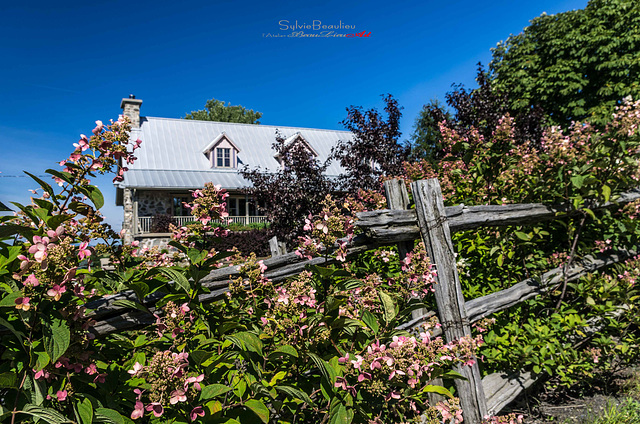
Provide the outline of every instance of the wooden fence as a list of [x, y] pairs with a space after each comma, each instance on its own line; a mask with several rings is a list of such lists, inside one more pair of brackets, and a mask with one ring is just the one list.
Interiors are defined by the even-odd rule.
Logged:
[[[448, 341], [471, 334], [470, 324], [485, 317], [543, 293], [550, 288], [562, 283], [564, 276], [562, 268], [553, 269], [538, 279], [530, 278], [502, 291], [468, 301], [464, 299], [457, 271], [451, 233], [480, 227], [518, 225], [553, 219], [573, 213], [569, 206], [547, 206], [540, 204], [529, 204], [445, 207], [438, 180], [432, 179], [411, 183], [415, 209], [408, 209], [409, 202], [404, 183], [398, 179], [385, 182], [389, 209], [360, 213], [356, 225], [364, 231], [352, 240], [348, 249], [349, 257], [380, 246], [397, 244], [401, 255], [412, 249], [415, 240], [421, 238], [424, 242], [429, 256], [437, 269], [435, 292], [437, 311], [444, 335]], [[498, 412], [524, 390], [532, 385], [538, 377], [527, 372], [495, 373], [482, 378], [477, 364], [457, 370], [467, 378], [456, 383], [466, 422], [474, 424], [480, 423], [485, 415]], [[147, 313], [121, 306], [118, 301], [125, 299], [134, 300], [135, 296], [130, 291], [102, 298], [86, 306], [93, 311], [92, 316], [97, 322], [92, 331], [98, 336], [142, 327], [153, 323], [155, 319]], [[331, 258], [319, 257], [307, 260], [291, 253], [265, 260], [267, 278], [278, 282], [301, 272], [309, 264], [324, 265], [336, 261]], [[565, 271], [570, 282], [603, 267], [623, 261], [636, 255], [635, 250], [621, 250], [587, 257]], [[226, 292], [229, 282], [239, 276], [239, 265], [215, 270], [201, 281], [212, 292], [200, 295], [199, 301], [204, 303], [221, 299]], [[640, 190], [635, 189], [620, 196], [613, 202], [588, 205], [593, 209], [612, 207], [640, 199]], [[420, 327], [434, 312], [421, 311], [413, 316], [411, 321], [400, 328], [407, 330]], [[154, 303], [164, 295], [156, 292], [145, 299], [146, 306], [154, 313]], [[591, 325], [592, 331], [597, 331], [597, 325]]]

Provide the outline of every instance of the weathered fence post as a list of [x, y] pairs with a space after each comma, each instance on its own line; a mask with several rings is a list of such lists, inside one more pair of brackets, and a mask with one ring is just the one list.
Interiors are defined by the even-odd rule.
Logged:
[[283, 242], [278, 242], [277, 237], [275, 236], [270, 239], [269, 240], [269, 244], [272, 257], [281, 256], [287, 253], [286, 244]]
[[[404, 210], [409, 209], [410, 203], [408, 194], [404, 180], [400, 179], [392, 179], [384, 182], [383, 184], [385, 192], [385, 196], [387, 200], [388, 208], [394, 210]], [[404, 259], [408, 253], [412, 251], [414, 247], [414, 241], [402, 242], [397, 244], [400, 262]], [[429, 311], [425, 307], [417, 310], [412, 311], [412, 319], [414, 320], [427, 315]], [[435, 393], [428, 393], [429, 403], [433, 405], [445, 398]], [[430, 384], [439, 385], [444, 384], [441, 378], [436, 378]]]
[[[455, 256], [441, 190], [438, 179], [429, 179], [415, 182], [411, 185], [415, 203], [417, 216], [422, 238], [429, 256], [436, 267], [437, 272], [435, 290], [435, 295], [438, 315], [447, 341], [449, 342], [471, 334], [470, 326], [465, 309], [465, 303], [457, 272]], [[476, 362], [472, 367], [459, 367], [458, 371], [468, 380], [456, 380], [456, 385], [464, 415], [465, 422], [472, 424], [480, 424], [487, 412], [486, 398], [484, 392], [479, 368]]]
[[[389, 209], [396, 210], [404, 210], [409, 209], [409, 199], [404, 180], [398, 179], [392, 179], [384, 182], [383, 184], [385, 192], [385, 195]], [[407, 254], [413, 250], [414, 244], [413, 240], [408, 242], [402, 242], [398, 243], [398, 253], [401, 262], [405, 258]]]

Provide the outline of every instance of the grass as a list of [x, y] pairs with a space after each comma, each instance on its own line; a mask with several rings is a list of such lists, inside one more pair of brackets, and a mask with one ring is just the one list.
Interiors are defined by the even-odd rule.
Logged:
[[627, 398], [619, 404], [609, 403], [605, 409], [603, 414], [588, 421], [584, 424], [636, 424], [640, 423], [640, 402], [631, 398]]

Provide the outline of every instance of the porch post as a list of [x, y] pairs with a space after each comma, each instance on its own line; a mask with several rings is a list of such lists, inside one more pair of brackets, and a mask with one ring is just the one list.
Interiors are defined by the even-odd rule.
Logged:
[[124, 210], [123, 231], [124, 229], [123, 238], [123, 243], [129, 244], [133, 242], [133, 238], [134, 232], [136, 227], [134, 221], [134, 206], [132, 190], [127, 188], [123, 189], [123, 204]]

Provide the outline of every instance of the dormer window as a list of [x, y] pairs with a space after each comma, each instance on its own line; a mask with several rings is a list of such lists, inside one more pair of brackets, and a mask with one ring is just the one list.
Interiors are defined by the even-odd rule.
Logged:
[[207, 145], [202, 152], [207, 158], [212, 168], [230, 168], [234, 169], [237, 168], [238, 160], [237, 154], [239, 153], [239, 149], [226, 133], [223, 132]]
[[[313, 148], [308, 141], [304, 138], [300, 132], [297, 132], [285, 140], [284, 144], [287, 149], [295, 144], [300, 144], [308, 153], [310, 157], [317, 158], [319, 154]], [[280, 154], [277, 154], [273, 157], [277, 160], [281, 167], [284, 167], [284, 161]]]
[[218, 147], [220, 148], [216, 148], [216, 167], [221, 168], [231, 168], [231, 148], [224, 148]]

